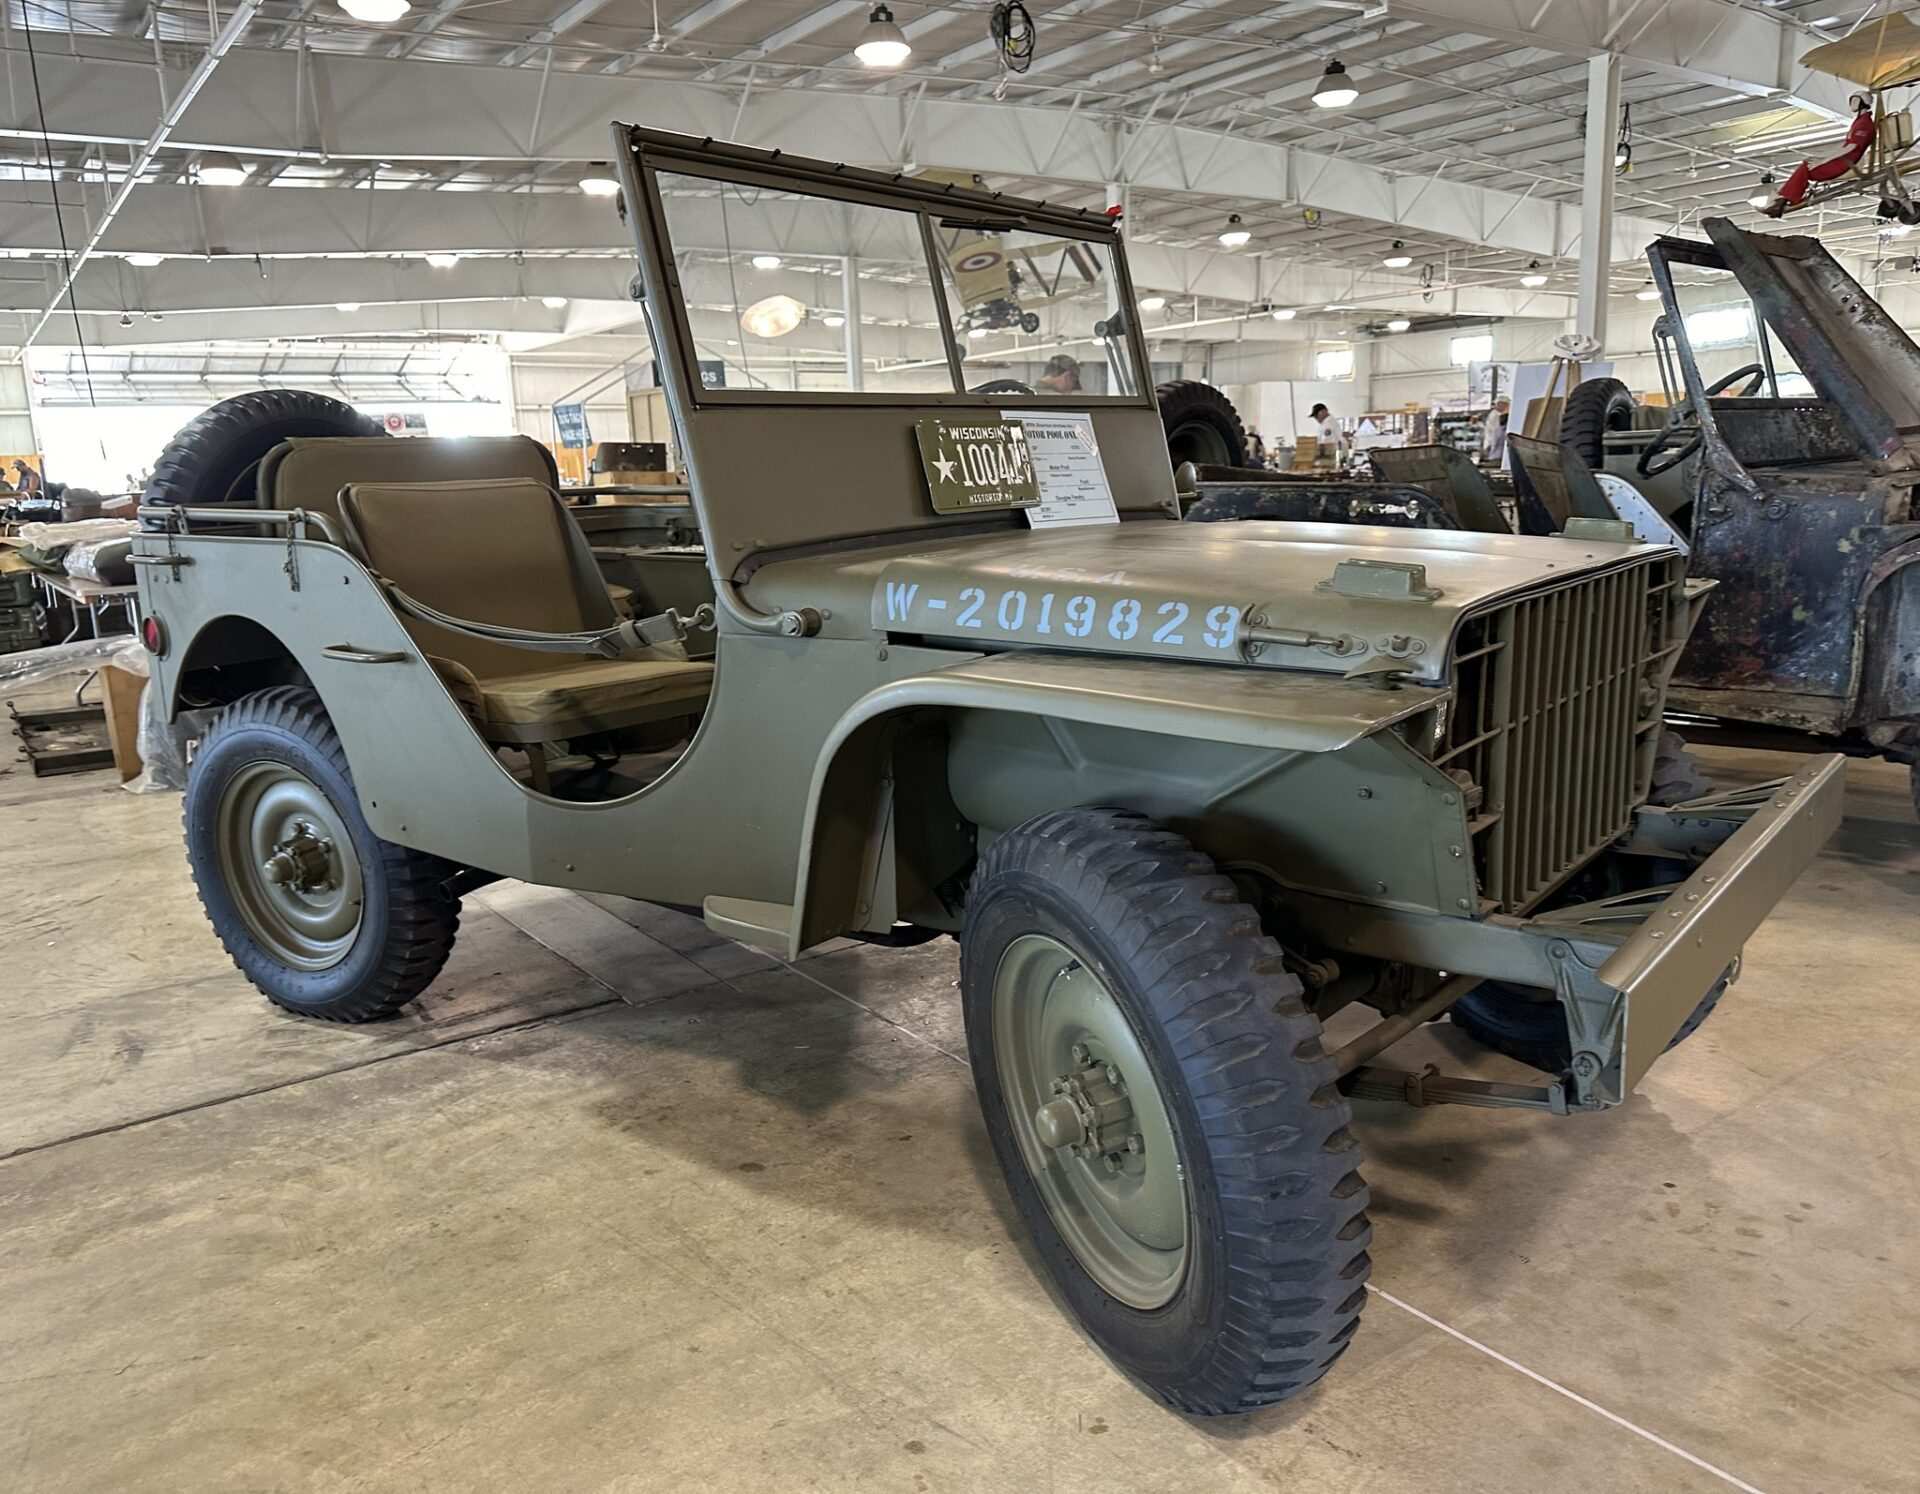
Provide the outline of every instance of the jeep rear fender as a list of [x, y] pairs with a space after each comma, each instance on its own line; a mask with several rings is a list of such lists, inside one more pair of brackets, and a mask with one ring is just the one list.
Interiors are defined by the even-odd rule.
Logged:
[[[957, 742], [992, 722], [1018, 718], [1027, 734], [1045, 731], [1074, 784], [1072, 803], [1108, 802], [1098, 797], [1122, 774], [1101, 771], [1118, 759], [1140, 756], [1164, 766], [1184, 753], [1231, 753], [1254, 774], [1273, 772], [1287, 759], [1340, 752], [1374, 733], [1443, 704], [1448, 692], [1429, 688], [1390, 689], [1321, 675], [1248, 670], [1148, 660], [1013, 651], [891, 681], [857, 700], [822, 746], [812, 778], [801, 840], [802, 858], [787, 945], [789, 956], [848, 930], [883, 931], [910, 913], [923, 913], [945, 877], [966, 868], [980, 829], [994, 834], [1009, 827], [977, 786], [993, 765], [970, 761], [993, 751]], [[913, 817], [895, 814], [895, 782], [910, 775], [913, 783]], [[943, 726], [930, 752], [926, 737], [910, 733], [914, 723]]]

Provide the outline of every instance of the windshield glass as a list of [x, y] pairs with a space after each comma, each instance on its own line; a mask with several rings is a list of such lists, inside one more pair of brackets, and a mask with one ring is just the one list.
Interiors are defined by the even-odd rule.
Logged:
[[938, 218], [933, 225], [952, 325], [961, 347], [963, 381], [968, 388], [1075, 398], [1136, 393], [1138, 386], [1119, 308], [1121, 301], [1109, 246], [986, 222]]
[[[940, 260], [937, 288], [920, 212], [661, 170], [655, 176], [694, 349], [698, 385], [705, 390], [830, 393], [1034, 395], [1076, 401], [1135, 395], [1140, 387], [1119, 307], [1122, 299], [1110, 246], [1012, 226], [932, 219], [927, 222]], [[957, 387], [936, 297], [943, 295], [961, 370]]]
[[916, 213], [663, 172], [657, 179], [699, 364], [699, 383], [709, 389], [911, 392], [952, 392], [951, 374], [941, 346], [938, 312]]

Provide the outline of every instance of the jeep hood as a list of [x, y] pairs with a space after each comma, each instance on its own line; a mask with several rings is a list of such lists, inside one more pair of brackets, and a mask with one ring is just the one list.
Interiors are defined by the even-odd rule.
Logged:
[[1303, 669], [1342, 674], [1389, 668], [1431, 683], [1444, 679], [1449, 645], [1461, 620], [1472, 611], [1527, 591], [1552, 587], [1670, 553], [1642, 544], [1325, 524], [1253, 522], [1211, 524], [1140, 522], [952, 538], [775, 563], [757, 572], [749, 589], [759, 605], [826, 607], [834, 616], [831, 634], [926, 638], [977, 650], [1028, 647]]

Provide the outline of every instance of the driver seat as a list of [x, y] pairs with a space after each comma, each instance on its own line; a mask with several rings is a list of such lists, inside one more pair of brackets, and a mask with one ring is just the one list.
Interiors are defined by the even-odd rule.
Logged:
[[[370, 569], [413, 599], [453, 619], [537, 634], [577, 634], [613, 628], [620, 618], [585, 541], [551, 488], [524, 478], [491, 482], [351, 483], [339, 496], [346, 544]], [[546, 791], [544, 745], [694, 715], [705, 709], [715, 666], [689, 660], [679, 643], [658, 644], [620, 658], [530, 650], [447, 628], [402, 612], [403, 625], [487, 742], [527, 749], [538, 789]]]

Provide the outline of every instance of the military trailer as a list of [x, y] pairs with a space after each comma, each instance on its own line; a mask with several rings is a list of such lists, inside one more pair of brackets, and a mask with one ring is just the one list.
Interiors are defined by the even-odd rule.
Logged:
[[[1841, 759], [1819, 758], [1782, 781], [1669, 809], [1649, 804], [1668, 677], [1705, 596], [1676, 552], [1603, 525], [1552, 538], [1289, 523], [1181, 524], [1174, 488], [1117, 229], [1102, 215], [621, 125], [615, 139], [646, 308], [698, 514], [709, 590], [691, 606], [617, 612], [587, 544], [524, 442], [380, 442], [308, 395], [210, 412], [169, 452], [139, 546], [147, 641], [164, 710], [217, 709], [194, 757], [184, 810], [188, 857], [209, 918], [239, 966], [272, 1002], [306, 1017], [353, 1022], [388, 1016], [429, 986], [455, 940], [462, 893], [498, 876], [697, 909], [713, 929], [789, 958], [838, 935], [887, 946], [953, 935], [975, 1086], [1008, 1189], [1061, 1296], [1112, 1361], [1173, 1408], [1231, 1414], [1282, 1400], [1318, 1380], [1346, 1348], [1365, 1302], [1371, 1232], [1352, 1097], [1588, 1113], [1617, 1105], [1727, 987], [1747, 940], [1838, 822]], [[970, 394], [980, 375], [955, 350], [930, 362], [761, 358], [733, 263], [763, 248], [880, 266], [862, 297], [900, 286], [946, 351], [965, 302], [943, 278], [935, 230], [1071, 242], [1092, 275], [1054, 308], [1056, 336], [1107, 326], [1113, 374], [1103, 392]], [[1488, 1004], [1490, 1038], [1534, 1061], [1533, 1083], [1387, 1069], [1374, 1059], [1472, 992]], [[734, 334], [733, 365], [704, 357]], [[1323, 1025], [1350, 1006], [1345, 1042]]]

